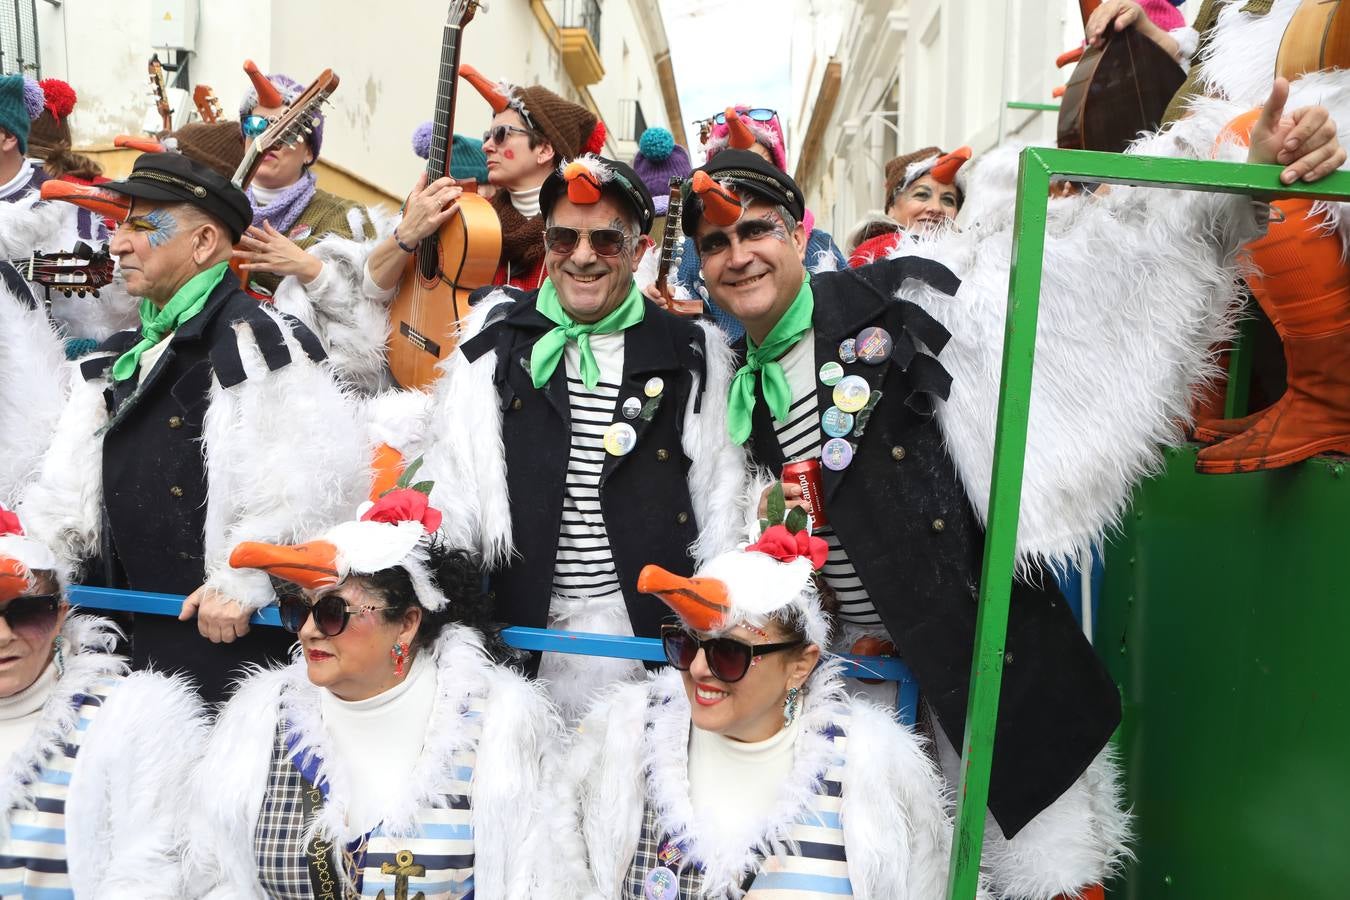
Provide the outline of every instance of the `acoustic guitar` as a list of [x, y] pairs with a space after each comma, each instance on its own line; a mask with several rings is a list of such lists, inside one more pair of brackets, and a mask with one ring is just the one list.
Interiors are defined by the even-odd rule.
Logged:
[[154, 94], [156, 110], [161, 118], [161, 130], [163, 134], [173, 130], [172, 116], [173, 112], [168, 99], [168, 92], [162, 65], [156, 53], [152, 55], [148, 64], [148, 77]]
[[1350, 68], [1350, 6], [1338, 0], [1303, 0], [1287, 25], [1278, 51], [1275, 74], [1291, 80], [1306, 73], [1339, 68]]
[[[407, 263], [390, 310], [389, 366], [396, 383], [405, 388], [423, 388], [438, 376], [437, 366], [454, 348], [459, 318], [468, 313], [468, 296], [474, 290], [492, 282], [501, 254], [501, 227], [495, 211], [487, 200], [477, 194], [475, 184], [460, 182], [466, 189], [457, 202], [459, 212], [445, 223], [438, 232], [421, 241]], [[426, 172], [428, 184], [449, 174], [461, 49], [460, 36], [480, 5], [478, 0], [452, 0], [443, 32], [443, 43], [437, 82], [435, 116]]]
[[667, 310], [678, 315], [693, 317], [703, 314], [703, 305], [701, 301], [692, 299], [676, 300], [669, 282], [669, 276], [672, 268], [677, 269], [684, 244], [682, 228], [683, 178], [671, 177], [669, 181], [670, 193], [668, 211], [665, 218], [657, 276], [654, 282], [663, 299], [662, 304]]
[[205, 124], [214, 124], [224, 118], [223, 110], [211, 87], [204, 84], [200, 84], [195, 87], [193, 94], [193, 100], [199, 116]]
[[[1081, 149], [1120, 153], [1143, 132], [1153, 131], [1158, 127], [1172, 98], [1185, 81], [1185, 72], [1173, 57], [1134, 27], [1120, 31], [1108, 28], [1101, 47], [1085, 47], [1065, 87], [1058, 118], [1057, 145], [1064, 149]], [[1095, 0], [1079, 0], [1084, 24], [1099, 3]]]

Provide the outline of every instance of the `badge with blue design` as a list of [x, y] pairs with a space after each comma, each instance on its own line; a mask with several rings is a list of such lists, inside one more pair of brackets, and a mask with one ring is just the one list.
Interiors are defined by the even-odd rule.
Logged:
[[666, 837], [659, 845], [657, 856], [658, 865], [646, 874], [643, 884], [643, 900], [676, 900], [679, 896], [679, 872], [683, 858], [683, 845], [672, 841]]
[[835, 438], [845, 437], [854, 428], [855, 415], [844, 411], [837, 407], [832, 406], [823, 413], [821, 419], [822, 430], [830, 437]]
[[855, 340], [855, 350], [859, 359], [867, 365], [879, 365], [889, 359], [893, 350], [893, 338], [885, 328], [874, 326], [863, 329], [857, 336]]
[[841, 362], [847, 364], [856, 362], [858, 358], [856, 351], [856, 340], [853, 338], [848, 338], [841, 342], [838, 349], [838, 354]]

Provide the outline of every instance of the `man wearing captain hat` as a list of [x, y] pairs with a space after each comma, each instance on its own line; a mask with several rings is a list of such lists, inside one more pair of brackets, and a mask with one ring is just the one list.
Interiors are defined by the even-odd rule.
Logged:
[[[435, 389], [426, 468], [437, 481], [452, 533], [465, 534], [487, 562], [498, 618], [508, 624], [656, 637], [662, 616], [660, 605], [636, 591], [637, 573], [654, 553], [671, 570], [691, 574], [697, 559], [730, 547], [738, 536], [736, 507], [744, 476], [744, 453], [727, 439], [723, 417], [731, 361], [729, 349], [713, 326], [677, 318], [644, 299], [632, 275], [651, 242], [647, 236], [654, 214], [652, 196], [633, 170], [622, 163], [586, 153], [550, 174], [540, 193], [547, 278], [535, 292], [495, 289], [474, 306], [463, 338]], [[641, 669], [631, 662], [546, 656], [540, 670], [566, 713], [579, 713], [590, 692]]]
[[350, 419], [342, 393], [329, 374], [319, 342], [302, 324], [265, 309], [244, 293], [226, 262], [253, 215], [247, 197], [217, 171], [177, 154], [143, 154], [128, 178], [71, 201], [113, 213], [121, 222], [110, 243], [131, 294], [141, 297], [141, 329], [116, 333], [83, 362], [40, 475], [21, 501], [31, 534], [51, 546], [67, 575], [83, 569], [86, 581], [113, 587], [188, 595], [181, 622], [167, 617], [138, 616], [131, 637], [134, 663], [190, 672], [208, 700], [219, 699], [239, 664], [285, 657], [290, 640], [278, 631], [250, 632], [249, 615], [275, 599], [268, 579], [230, 569], [228, 551], [240, 540], [289, 538], [333, 521], [358, 500], [365, 478], [359, 437], [330, 425]]

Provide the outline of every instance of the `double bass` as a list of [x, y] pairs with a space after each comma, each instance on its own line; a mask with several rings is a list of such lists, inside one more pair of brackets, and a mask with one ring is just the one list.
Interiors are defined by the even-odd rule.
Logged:
[[[458, 213], [441, 226], [438, 232], [422, 240], [411, 255], [390, 308], [391, 329], [388, 346], [388, 359], [392, 376], [403, 388], [423, 388], [437, 377], [437, 366], [454, 348], [459, 319], [468, 312], [468, 296], [474, 290], [492, 282], [501, 252], [501, 227], [495, 211], [487, 200], [477, 194], [474, 182], [458, 182], [466, 189], [457, 201]], [[437, 83], [435, 116], [426, 173], [428, 183], [449, 175], [461, 50], [460, 35], [479, 7], [479, 0], [452, 0], [443, 32], [443, 44]]]

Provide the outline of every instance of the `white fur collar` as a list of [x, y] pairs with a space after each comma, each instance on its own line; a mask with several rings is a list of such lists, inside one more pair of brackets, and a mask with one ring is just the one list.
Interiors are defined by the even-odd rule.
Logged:
[[[418, 810], [438, 806], [443, 802], [438, 787], [454, 753], [471, 748], [471, 731], [468, 726], [468, 704], [472, 699], [486, 695], [491, 662], [485, 654], [478, 634], [465, 626], [448, 625], [431, 651], [437, 668], [437, 696], [421, 753], [403, 785], [385, 797], [379, 818], [384, 833], [393, 836], [411, 834], [415, 829]], [[328, 781], [328, 797], [312, 828], [324, 837], [345, 842], [361, 836], [347, 825], [347, 805], [350, 794], [350, 776], [344, 761], [332, 759], [328, 734], [323, 724], [319, 704], [319, 690], [307, 678], [303, 661], [297, 661], [283, 670], [279, 706], [280, 718], [290, 724], [290, 734], [297, 736], [296, 753], [310, 753], [322, 761], [315, 778]]]
[[741, 897], [740, 883], [759, 866], [761, 857], [770, 857], [789, 844], [789, 831], [799, 812], [811, 802], [817, 780], [828, 766], [833, 750], [825, 730], [849, 714], [838, 659], [823, 661], [808, 682], [792, 768], [770, 813], [740, 840], [714, 844], [697, 825], [692, 806], [688, 776], [688, 752], [690, 710], [679, 671], [669, 669], [654, 677], [648, 693], [653, 703], [647, 715], [652, 727], [645, 730], [642, 747], [643, 769], [647, 774], [647, 794], [653, 806], [659, 828], [676, 841], [688, 841], [689, 855], [704, 866], [702, 888], [705, 895]]
[[[79, 695], [90, 692], [105, 678], [125, 675], [128, 669], [125, 659], [111, 653], [119, 633], [113, 624], [104, 619], [79, 615], [69, 615], [61, 632], [67, 643], [65, 671], [58, 679], [53, 693], [45, 703], [35, 730], [26, 743], [11, 757], [0, 781], [0, 811], [33, 807], [32, 774], [47, 762], [56, 744], [64, 740], [76, 726], [80, 714], [73, 700]], [[7, 813], [0, 820], [0, 839], [7, 839], [10, 819]]]

